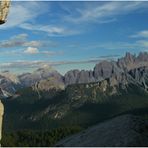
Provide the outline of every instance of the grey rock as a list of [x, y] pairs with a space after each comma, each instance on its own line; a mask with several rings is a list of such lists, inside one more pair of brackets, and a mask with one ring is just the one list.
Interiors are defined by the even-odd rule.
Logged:
[[20, 75], [19, 78], [20, 81], [23, 87], [29, 87], [33, 85], [41, 80], [47, 79], [51, 77], [53, 77], [57, 79], [58, 81], [62, 82], [63, 80], [62, 74], [61, 76], [57, 71], [47, 67], [43, 68], [38, 69], [32, 73], [28, 73]]
[[138, 56], [137, 55], [137, 60], [140, 61], [146, 61], [147, 63], [148, 59], [148, 52], [140, 52]]
[[95, 82], [95, 79], [93, 75], [93, 71], [87, 71], [83, 70], [81, 71], [77, 70], [73, 70], [68, 72], [67, 72], [64, 77], [64, 80], [66, 81], [64, 81], [66, 85], [75, 84], [84, 83]]
[[9, 79], [5, 77], [0, 75], [0, 88], [11, 93], [14, 93], [15, 92], [17, 87], [16, 83], [15, 83]]
[[[130, 71], [141, 67], [148, 67], [148, 53], [142, 52], [137, 56], [129, 53], [126, 53], [125, 57], [118, 59], [118, 61], [102, 61], [95, 66], [93, 71], [89, 71], [81, 70], [82, 71], [76, 70], [72, 70], [66, 73], [64, 77], [64, 81], [67, 87], [67, 85], [82, 83], [86, 83], [102, 81], [102, 80], [113, 77], [120, 83], [127, 83], [126, 81], [129, 79], [131, 81], [137, 80], [134, 78], [129, 73]], [[147, 73], [147, 71], [144, 72]], [[140, 74], [139, 77], [141, 77]], [[136, 72], [135, 70], [134, 72]], [[141, 79], [140, 81], [142, 81]]]
[[69, 71], [65, 74], [64, 79], [64, 81], [66, 85], [73, 84], [77, 83], [78, 75], [80, 71], [78, 70], [72, 70], [70, 71]]
[[114, 62], [104, 61], [99, 63], [95, 66], [94, 71], [94, 76], [96, 80], [100, 80], [100, 78], [106, 79], [107, 78], [111, 77], [113, 75], [118, 75], [123, 71], [117, 66], [116, 62]]
[[148, 146], [148, 123], [147, 123], [142, 119], [139, 117], [131, 115], [123, 115], [114, 118], [108, 121], [106, 121], [95, 126], [89, 128], [79, 133], [72, 136], [66, 138], [57, 143], [56, 146], [73, 147], [77, 146], [78, 147], [98, 147], [102, 146], [112, 147], [119, 147], [138, 146]]

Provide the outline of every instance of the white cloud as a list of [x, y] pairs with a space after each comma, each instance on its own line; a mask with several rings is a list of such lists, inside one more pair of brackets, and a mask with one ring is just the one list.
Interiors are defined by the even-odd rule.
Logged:
[[18, 27], [23, 23], [29, 21], [33, 21], [33, 19], [37, 17], [41, 14], [45, 12], [47, 9], [46, 5], [41, 2], [37, 2], [31, 1], [26, 2], [22, 1], [24, 2], [12, 2], [8, 16], [7, 21], [7, 23], [6, 23], [0, 27], [2, 29], [6, 29], [14, 27]]
[[94, 59], [96, 60], [90, 59], [83, 61], [59, 61], [55, 62], [49, 61], [19, 61], [4, 63], [0, 63], [0, 67], [1, 69], [5, 69], [9, 70], [7, 69], [12, 69], [14, 68], [19, 69], [23, 67], [23, 69], [28, 68], [26, 69], [34, 68], [38, 68], [46, 66], [44, 65], [49, 66], [55, 66], [60, 65], [75, 64], [90, 63], [96, 63], [100, 61], [100, 59]]
[[139, 43], [135, 42], [121, 42], [117, 41], [115, 42], [101, 42], [95, 43], [84, 45], [84, 47], [82, 47], [82, 49], [87, 50], [94, 50], [92, 49], [105, 50], [103, 49], [108, 50], [121, 50], [126, 49], [126, 50], [130, 49], [134, 49], [141, 48], [141, 45]]
[[138, 40], [137, 43], [141, 46], [145, 48], [148, 48], [148, 40]]
[[0, 68], [3, 68], [1, 69], [6, 68], [6, 69], [13, 68], [19, 68], [17, 69], [24, 67], [22, 68], [27, 68], [38, 67], [44, 62], [40, 61], [16, 61], [14, 62], [2, 63], [0, 64]]
[[24, 49], [24, 53], [31, 54], [38, 54], [42, 55], [42, 54], [46, 56], [60, 55], [64, 54], [63, 53], [63, 51], [49, 51], [47, 50], [39, 51], [39, 49], [34, 47], [28, 47], [25, 51]]
[[39, 41], [29, 41], [27, 42], [26, 42], [22, 45], [25, 46], [29, 46], [38, 47], [42, 45], [43, 44]]
[[29, 47], [27, 46], [35, 47], [39, 47], [43, 45], [43, 42], [41, 41], [37, 41], [33, 40], [31, 41], [27, 41], [27, 39], [28, 35], [26, 34], [19, 34], [14, 36], [13, 36], [9, 39], [8, 40], [4, 40], [0, 41], [0, 47], [4, 48], [8, 48], [22, 46], [26, 46]]
[[136, 35], [132, 35], [129, 37], [136, 38], [148, 38], [148, 30], [144, 30], [142, 31], [141, 31], [135, 34]]
[[[139, 9], [140, 8], [148, 7], [148, 5], [147, 3], [138, 1], [134, 2], [125, 2], [121, 1], [119, 2], [116, 1], [112, 2], [107, 2], [103, 4], [97, 2], [93, 4], [88, 2], [88, 5], [85, 7], [80, 8], [76, 9], [77, 13], [77, 15], [73, 15], [73, 13], [71, 13], [71, 15], [66, 16], [65, 19], [71, 22], [78, 23], [87, 22], [87, 21], [91, 22], [106, 23], [111, 22], [107, 20], [116, 20], [115, 17], [119, 15], [126, 14]], [[73, 11], [73, 10], [74, 9], [70, 10]]]
[[136, 42], [137, 46], [138, 46], [145, 49], [146, 51], [148, 47], [148, 30], [143, 30], [141, 31], [140, 31], [135, 34], [130, 36], [131, 38], [135, 38], [137, 41]]
[[26, 40], [26, 39], [28, 36], [28, 34], [24, 33], [20, 34], [10, 37], [12, 38], [9, 39], [14, 40]]
[[38, 48], [32, 47], [28, 47], [24, 52], [24, 53], [31, 54], [35, 54], [39, 53], [39, 52]]
[[25, 41], [28, 35], [26, 34], [20, 34], [13, 36], [8, 40], [4, 40], [0, 41], [0, 47], [5, 48], [13, 47], [22, 46], [20, 45], [24, 44]]
[[80, 33], [79, 31], [69, 29], [64, 27], [52, 25], [41, 25], [26, 23], [22, 24], [21, 23], [20, 27], [27, 30], [41, 31], [46, 33], [50, 36], [59, 36], [72, 35]]
[[[132, 2], [120, 2], [116, 1], [112, 2], [84, 2], [80, 3], [80, 6], [77, 6], [73, 7], [72, 5], [70, 10], [69, 6], [64, 4], [62, 5], [66, 5], [62, 8], [61, 6], [61, 9], [66, 9], [64, 10], [68, 11], [68, 15], [64, 14], [60, 14], [61, 16], [56, 23], [56, 24], [45, 25], [41, 24], [36, 24], [36, 19], [42, 14], [48, 11], [49, 12], [50, 11], [49, 6], [48, 4], [48, 6], [43, 2], [28, 1], [26, 2], [12, 2], [12, 4], [10, 8], [10, 12], [8, 16], [8, 21], [4, 25], [0, 26], [1, 29], [7, 29], [13, 27], [19, 27], [23, 29], [34, 31], [40, 31], [45, 32], [50, 36], [62, 36], [73, 35], [78, 34], [83, 32], [84, 28], [79, 26], [80, 27], [75, 27], [73, 23], [83, 23], [87, 22], [92, 23], [92, 22], [103, 23], [109, 23], [117, 20], [116, 17], [117, 15], [126, 14], [135, 10], [138, 10], [139, 8], [143, 8], [148, 6], [148, 4], [145, 2], [136, 1]], [[52, 18], [53, 22], [58, 18]], [[50, 15], [52, 16], [55, 14], [50, 12]], [[63, 24], [64, 21], [64, 26]]]
[[[6, 23], [1, 26], [0, 25], [0, 29], [7, 29], [15, 27], [21, 28], [27, 30], [36, 31], [40, 31], [45, 32], [50, 36], [58, 36], [73, 35], [78, 33], [78, 31], [72, 30], [68, 28], [65, 25], [64, 27], [59, 25], [61, 23], [49, 25], [43, 25], [42, 22], [40, 22], [41, 24], [36, 23], [37, 20], [40, 15], [46, 12], [49, 12], [50, 10], [50, 5], [47, 5], [45, 2], [30, 1], [22, 2], [16, 1], [18, 2], [12, 2], [8, 16], [7, 21], [7, 23]], [[37, 44], [35, 43], [29, 43], [30, 45], [33, 44]], [[49, 2], [47, 3], [49, 4]]]

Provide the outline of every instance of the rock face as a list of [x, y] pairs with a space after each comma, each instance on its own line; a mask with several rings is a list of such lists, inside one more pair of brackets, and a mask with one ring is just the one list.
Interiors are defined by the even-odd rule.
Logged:
[[48, 91], [52, 89], [59, 90], [63, 90], [65, 87], [64, 83], [62, 81], [58, 81], [55, 77], [48, 77], [50, 78], [43, 80], [39, 80], [41, 81], [34, 83], [36, 84], [31, 87], [36, 90], [37, 89], [40, 91]]
[[125, 57], [118, 59], [117, 63], [120, 68], [129, 70], [141, 67], [148, 66], [148, 53], [146, 52], [140, 52], [138, 56], [130, 54], [131, 53], [126, 53]]
[[6, 91], [1, 88], [0, 89], [0, 98], [4, 99], [2, 98], [8, 98], [12, 96], [13, 94], [10, 93]]
[[64, 81], [61, 79], [63, 79], [61, 75], [55, 70], [54, 70], [49, 67], [46, 67], [38, 69], [32, 73], [26, 73], [19, 76], [20, 81], [23, 87], [29, 87], [35, 84], [35, 83], [40, 81], [41, 80], [48, 79], [49, 77], [53, 77], [60, 81]]
[[133, 69], [129, 71], [130, 76], [131, 75], [135, 82], [139, 83], [144, 89], [148, 91], [148, 67], [141, 67], [139, 68]]
[[83, 131], [70, 137], [64, 139], [57, 143], [56, 146], [71, 147], [97, 147], [120, 147], [139, 146], [148, 146], [148, 123], [147, 123], [139, 117], [131, 115], [124, 115], [117, 117], [105, 122], [99, 124]]
[[0, 75], [0, 88], [11, 93], [14, 93], [17, 86], [17, 84], [16, 84], [8, 78], [5, 77]]
[[67, 72], [64, 77], [64, 78], [65, 85], [75, 84], [80, 83], [84, 83], [95, 82], [95, 79], [93, 75], [93, 71], [89, 71], [81, 70], [83, 71], [76, 70], [72, 70], [68, 72]]
[[53, 97], [59, 92], [62, 90], [64, 90], [65, 86], [65, 85], [62, 80], [55, 77], [50, 76], [48, 79], [44, 79], [39, 81], [40, 82], [37, 82], [33, 85], [32, 86], [33, 91], [37, 92], [39, 97], [40, 98], [44, 96], [44, 98], [48, 98], [48, 99]]
[[94, 71], [94, 76], [96, 80], [98, 80], [108, 78], [114, 75], [118, 75], [122, 72], [123, 72], [117, 65], [115, 62], [104, 61], [100, 63], [95, 66]]
[[83, 71], [76, 70], [72, 70], [66, 73], [64, 77], [65, 83], [67, 85], [79, 83], [83, 83], [96, 82], [101, 81], [107, 78], [109, 78], [113, 76], [118, 77], [123, 73], [126, 73], [130, 71], [131, 70], [142, 67], [148, 67], [148, 54], [147, 52], [145, 53], [140, 53], [136, 58], [136, 56], [129, 53], [126, 53], [125, 57], [118, 59], [118, 61], [117, 62], [113, 61], [103, 61], [99, 63], [95, 66], [93, 71], [87, 71], [81, 70]]
[[[2, 137], [2, 124], [4, 111], [4, 107], [1, 101], [0, 99], [0, 141]], [[0, 142], [0, 144], [1, 144], [1, 143]]]
[[71, 85], [67, 86], [66, 90], [68, 97], [71, 101], [76, 100], [83, 100], [84, 102], [89, 100], [94, 101], [100, 101], [96, 99], [99, 98], [101, 98], [101, 96], [112, 96], [112, 95], [120, 93], [121, 89], [122, 91], [126, 91], [129, 87], [131, 85], [137, 86], [143, 90], [148, 91], [148, 67], [142, 67], [133, 69], [129, 71], [125, 71], [123, 72], [118, 70], [112, 71], [110, 69], [115, 69], [117, 68], [113, 68], [110, 64], [106, 64], [111, 66], [107, 66], [108, 68], [98, 67], [96, 72], [98, 75], [100, 71], [102, 71], [107, 74], [104, 74], [106, 75], [99, 74], [102, 75], [102, 80], [101, 80], [97, 82], [86, 83], [74, 85]]
[[13, 83], [17, 84], [21, 83], [20, 82], [18, 78], [17, 75], [14, 74], [9, 72], [10, 71], [4, 71], [0, 73], [0, 75], [12, 81]]

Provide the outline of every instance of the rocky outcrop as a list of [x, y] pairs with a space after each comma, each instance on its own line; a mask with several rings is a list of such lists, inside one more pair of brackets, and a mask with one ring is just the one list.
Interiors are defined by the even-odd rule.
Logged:
[[42, 80], [38, 82], [34, 83], [36, 84], [31, 87], [35, 90], [38, 89], [40, 91], [48, 91], [52, 89], [59, 90], [63, 90], [65, 87], [64, 83], [62, 81], [58, 81], [57, 79], [53, 77], [49, 77], [48, 79]]
[[144, 146], [144, 147], [148, 146], [148, 123], [147, 123], [142, 119], [139, 117], [131, 115], [123, 115], [118, 117], [117, 117], [99, 124], [83, 131], [70, 137], [68, 137], [62, 140], [56, 144], [56, 146], [69, 147], [116, 147], [126, 147], [133, 146], [131, 147], [138, 146]]
[[[4, 111], [4, 107], [0, 99], [0, 140], [1, 142], [2, 135], [2, 127], [3, 117]], [[0, 144], [1, 146], [1, 143]]]
[[54, 77], [49, 77], [48, 79], [44, 79], [39, 81], [40, 82], [37, 82], [33, 85], [32, 86], [33, 91], [37, 92], [40, 99], [42, 97], [46, 98], [50, 99], [48, 98], [53, 98], [56, 94], [57, 96], [57, 93], [65, 89], [65, 83], [64, 85], [63, 81], [61, 81], [58, 79]]
[[25, 87], [29, 87], [33, 85], [41, 80], [43, 80], [47, 79], [51, 77], [53, 77], [61, 82], [62, 80], [63, 82], [63, 78], [62, 75], [61, 75], [55, 70], [49, 67], [45, 67], [38, 69], [32, 73], [28, 73], [20, 75], [19, 78], [20, 81], [22, 86]]
[[126, 53], [125, 57], [118, 59], [117, 63], [119, 67], [123, 69], [127, 69], [128, 71], [133, 69], [141, 67], [148, 66], [148, 53], [146, 52], [140, 52], [138, 56], [134, 55], [133, 55], [130, 53]]
[[0, 97], [1, 99], [5, 98], [9, 98], [10, 97], [14, 95], [10, 93], [5, 90], [4, 91], [1, 87], [0, 89]]
[[133, 69], [129, 71], [129, 75], [131, 75], [135, 82], [136, 82], [142, 86], [145, 90], [148, 90], [148, 67], [141, 67], [139, 68]]
[[95, 82], [103, 80], [110, 77], [114, 75], [118, 75], [122, 72], [123, 72], [116, 64], [115, 62], [103, 61], [99, 63], [95, 66], [93, 71], [87, 71], [83, 70], [81, 71], [77, 70], [73, 70], [66, 73], [64, 77], [65, 83], [67, 85], [73, 84], [86, 83]]
[[14, 93], [15, 92], [18, 85], [19, 84], [14, 83], [13, 81], [8, 78], [4, 77], [5, 76], [0, 75], [0, 88], [4, 90], [9, 92], [10, 93]]
[[96, 80], [99, 80], [108, 78], [114, 75], [118, 75], [122, 72], [124, 71], [118, 67], [116, 63], [116, 62], [103, 61], [103, 62], [98, 63], [94, 68], [94, 76]]
[[103, 102], [104, 98], [107, 97], [120, 93], [119, 90], [126, 90], [128, 87], [128, 85], [133, 83], [135, 85], [134, 79], [128, 74], [122, 73], [122, 74], [115, 76], [114, 75], [101, 81], [90, 83], [78, 84], [74, 85], [70, 85], [66, 87], [66, 93], [70, 102], [78, 101], [82, 104], [85, 102], [89, 101], [90, 102]]
[[19, 79], [17, 75], [9, 72], [10, 71], [4, 71], [0, 73], [0, 75], [12, 81], [13, 83], [18, 84], [20, 83]]
[[81, 70], [83, 71], [76, 70], [72, 70], [66, 73], [64, 77], [65, 83], [67, 85], [73, 84], [82, 83], [96, 82], [104, 80], [104, 79], [112, 77], [112, 76], [117, 77], [121, 77], [120, 75], [124, 74], [122, 73], [127, 73], [131, 70], [142, 67], [148, 67], [148, 53], [147, 53], [143, 52], [145, 53], [140, 53], [138, 56], [130, 54], [131, 53], [126, 53], [125, 57], [118, 59], [118, 61], [103, 61], [99, 63], [95, 66], [93, 71], [87, 71]]
[[123, 69], [130, 69], [135, 66], [134, 65], [135, 62], [136, 56], [129, 53], [126, 53], [125, 57], [118, 59], [117, 63], [120, 68]]
[[93, 75], [93, 71], [89, 71], [81, 70], [83, 71], [76, 70], [72, 70], [68, 72], [67, 72], [64, 77], [65, 86], [66, 85], [75, 84], [84, 83], [95, 82], [95, 79]]

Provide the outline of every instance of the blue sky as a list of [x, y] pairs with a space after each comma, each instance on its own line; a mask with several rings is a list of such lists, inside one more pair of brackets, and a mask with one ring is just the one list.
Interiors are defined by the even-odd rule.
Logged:
[[121, 1], [107, 2], [70, 2], [49, 2], [25, 1], [27, 2], [18, 1], [16, 2], [12, 2], [6, 24], [0, 26], [0, 70], [9, 70], [16, 73], [20, 73], [33, 70], [40, 67], [50, 65], [63, 74], [71, 69], [92, 69], [97, 62], [105, 59], [109, 60], [116, 59], [122, 56], [127, 52], [135, 53], [137, 54], [142, 51], [148, 51], [148, 2], [144, 1], [126, 2]]

